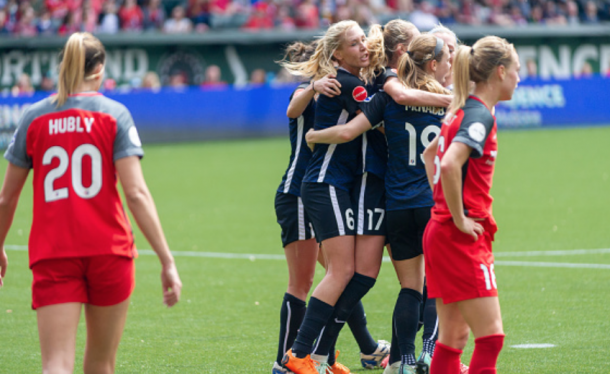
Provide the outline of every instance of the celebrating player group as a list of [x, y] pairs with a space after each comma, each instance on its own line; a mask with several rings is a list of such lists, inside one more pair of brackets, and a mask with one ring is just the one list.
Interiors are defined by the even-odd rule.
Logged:
[[[454, 32], [441, 25], [422, 35], [412, 23], [395, 20], [382, 26], [374, 25], [366, 35], [355, 21], [342, 21], [331, 26], [321, 38], [311, 44], [295, 43], [289, 46], [281, 66], [304, 81], [291, 95], [287, 111], [292, 149], [288, 168], [276, 193], [275, 206], [289, 270], [288, 287], [281, 306], [278, 353], [272, 369], [273, 374], [350, 374], [350, 369], [336, 361], [335, 344], [342, 327], [347, 323], [359, 346], [362, 365], [366, 368], [385, 367], [384, 374], [430, 373], [435, 374], [494, 374], [504, 338], [491, 245], [497, 228], [492, 213], [490, 192], [497, 150], [494, 108], [499, 101], [510, 100], [518, 82], [519, 60], [513, 44], [492, 35], [479, 40], [471, 47], [460, 45]], [[374, 340], [367, 329], [362, 299], [373, 287], [379, 273], [384, 247], [388, 250], [401, 286], [393, 314], [391, 343]], [[460, 359], [471, 330], [475, 337], [475, 349], [468, 368]], [[327, 270], [307, 302], [317, 261]], [[415, 339], [421, 324], [424, 330], [421, 353], [416, 356]]]
[[[504, 338], [491, 245], [497, 228], [492, 215], [490, 189], [498, 150], [494, 106], [500, 101], [510, 99], [518, 82], [519, 61], [514, 46], [503, 39], [491, 36], [480, 39], [472, 47], [459, 46], [455, 33], [441, 25], [423, 35], [412, 23], [396, 20], [371, 27], [367, 36], [355, 21], [343, 21], [330, 26], [324, 35], [312, 44], [294, 43], [288, 49], [281, 66], [304, 80], [292, 94], [287, 110], [292, 148], [289, 165], [276, 195], [275, 206], [289, 270], [288, 286], [281, 305], [278, 353], [271, 371], [275, 374], [347, 374], [351, 370], [337, 361], [335, 345], [343, 326], [347, 323], [360, 349], [364, 368], [386, 367], [384, 373], [493, 374]], [[137, 255], [132, 231], [117, 190], [117, 180], [121, 182], [129, 209], [160, 261], [164, 303], [170, 308], [179, 301], [182, 284], [139, 164], [144, 151], [128, 108], [98, 93], [102, 83], [106, 58], [104, 46], [90, 33], [74, 33], [63, 48], [57, 94], [28, 107], [4, 156], [9, 162], [0, 194], [0, 244], [3, 248], [26, 179], [33, 168], [33, 221], [29, 244], [29, 264], [33, 274], [32, 305], [37, 315], [43, 373], [69, 373], [74, 372], [76, 333], [82, 308], [86, 313], [87, 339], [84, 361], [84, 373], [112, 373], [134, 283], [134, 259]], [[386, 247], [401, 285], [393, 313], [391, 343], [373, 338], [369, 332], [361, 299], [375, 286]], [[476, 344], [469, 368], [461, 363], [461, 353], [472, 331]], [[318, 261], [327, 271], [307, 301]], [[0, 287], [9, 265], [5, 250], [0, 250]], [[423, 326], [422, 349], [416, 354], [416, 333]]]

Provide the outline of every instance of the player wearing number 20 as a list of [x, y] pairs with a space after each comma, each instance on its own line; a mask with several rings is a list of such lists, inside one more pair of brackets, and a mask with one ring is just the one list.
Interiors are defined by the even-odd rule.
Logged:
[[[34, 212], [29, 244], [29, 263], [33, 273], [32, 306], [37, 311], [43, 372], [73, 372], [76, 331], [81, 310], [84, 303], [88, 334], [84, 364], [84, 373], [114, 373], [116, 353], [125, 322], [130, 295], [134, 287], [134, 259], [137, 255], [132, 232], [117, 190], [117, 175], [123, 186], [129, 207], [142, 231], [161, 260], [165, 305], [172, 306], [179, 300], [181, 283], [158, 219], [154, 204], [143, 178], [139, 160], [143, 155], [140, 140], [129, 111], [122, 105], [97, 93], [103, 79], [105, 58], [105, 50], [100, 41], [88, 33], [75, 33], [69, 38], [63, 51], [60, 68], [58, 94], [34, 104], [24, 113], [5, 157], [9, 162], [0, 196], [0, 244], [3, 244], [15, 211], [20, 192], [31, 169], [33, 169]], [[2, 249], [0, 263], [3, 277], [7, 266], [6, 254]]]

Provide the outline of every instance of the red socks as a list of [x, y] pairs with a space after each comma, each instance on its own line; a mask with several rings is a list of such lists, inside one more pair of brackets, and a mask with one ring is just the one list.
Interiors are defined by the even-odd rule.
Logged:
[[460, 357], [463, 351], [445, 345], [437, 341], [430, 369], [430, 374], [460, 374]]
[[470, 363], [469, 374], [496, 374], [496, 362], [503, 345], [504, 338], [504, 334], [498, 334], [496, 335], [491, 335], [475, 339], [475, 349]]

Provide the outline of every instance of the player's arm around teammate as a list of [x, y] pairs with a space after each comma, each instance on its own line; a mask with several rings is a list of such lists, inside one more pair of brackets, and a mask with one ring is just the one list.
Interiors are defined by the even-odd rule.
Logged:
[[[469, 370], [471, 374], [494, 373], [497, 359], [503, 344], [504, 336], [491, 249], [491, 244], [497, 227], [492, 215], [490, 190], [497, 151], [496, 126], [491, 110], [499, 101], [510, 100], [518, 82], [519, 60], [513, 45], [498, 37], [484, 37], [472, 47], [459, 47], [455, 59], [453, 80], [455, 97], [438, 140], [430, 146], [438, 151], [434, 158], [435, 170], [428, 168], [428, 177], [434, 185], [435, 206], [424, 239], [429, 295], [437, 298], [437, 308], [440, 321], [440, 335], [431, 369], [432, 374], [459, 373], [459, 358], [468, 338], [469, 328], [475, 336], [475, 348]], [[470, 81], [475, 83], [473, 95], [468, 96]], [[426, 159], [431, 160], [431, 155], [427, 152]]]
[[[57, 96], [43, 100], [31, 106], [22, 117], [14, 138], [5, 155], [9, 162], [0, 198], [0, 243], [3, 247], [16, 207], [18, 198], [30, 168], [34, 169], [34, 214], [29, 243], [30, 267], [34, 275], [32, 306], [37, 313], [43, 373], [73, 373], [77, 327], [83, 303], [87, 325], [87, 338], [84, 362], [84, 373], [114, 373], [116, 353], [125, 323], [130, 295], [134, 286], [134, 258], [137, 254], [133, 242], [133, 237], [114, 182], [117, 171], [125, 189], [129, 205], [136, 219], [162, 263], [163, 302], [170, 307], [179, 300], [181, 284], [172, 256], [165, 241], [152, 199], [142, 177], [139, 160], [143, 153], [137, 132], [129, 113], [123, 106], [98, 94], [103, 79], [105, 51], [98, 39], [87, 33], [75, 33], [69, 39], [63, 51]], [[82, 176], [86, 173], [91, 174], [91, 184], [85, 188]]]

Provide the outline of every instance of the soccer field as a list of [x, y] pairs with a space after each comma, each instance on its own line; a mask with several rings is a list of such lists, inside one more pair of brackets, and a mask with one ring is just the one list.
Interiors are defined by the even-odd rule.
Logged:
[[[157, 258], [144, 249], [136, 262], [137, 284], [117, 359], [117, 373], [269, 373], [276, 354], [280, 303], [287, 284], [287, 272], [273, 206], [274, 196], [288, 162], [289, 144], [287, 139], [256, 140], [145, 146], [144, 170], [184, 284], [181, 303], [170, 309], [163, 308]], [[493, 191], [495, 216], [500, 226], [494, 246], [496, 270], [506, 336], [505, 345], [498, 362], [498, 373], [610, 373], [610, 324], [608, 316], [610, 309], [610, 162], [610, 127], [557, 130], [505, 131], [499, 133], [499, 152]], [[31, 221], [31, 180], [27, 184], [6, 243], [10, 263], [4, 285], [0, 292], [0, 373], [40, 373], [40, 358], [35, 314], [30, 307], [31, 273], [28, 268], [26, 247]], [[376, 285], [364, 299], [370, 330], [375, 338], [389, 340], [391, 316], [399, 288], [392, 266], [385, 262]], [[361, 372], [358, 349], [347, 328], [336, 345], [341, 352], [339, 360], [356, 372]], [[81, 372], [85, 321], [81, 320], [78, 342], [76, 372]], [[151, 248], [136, 228], [136, 245], [142, 249]], [[472, 338], [462, 360], [468, 363], [473, 348]], [[547, 344], [551, 348], [515, 348], [527, 344]], [[316, 285], [324, 271], [318, 268]]]

